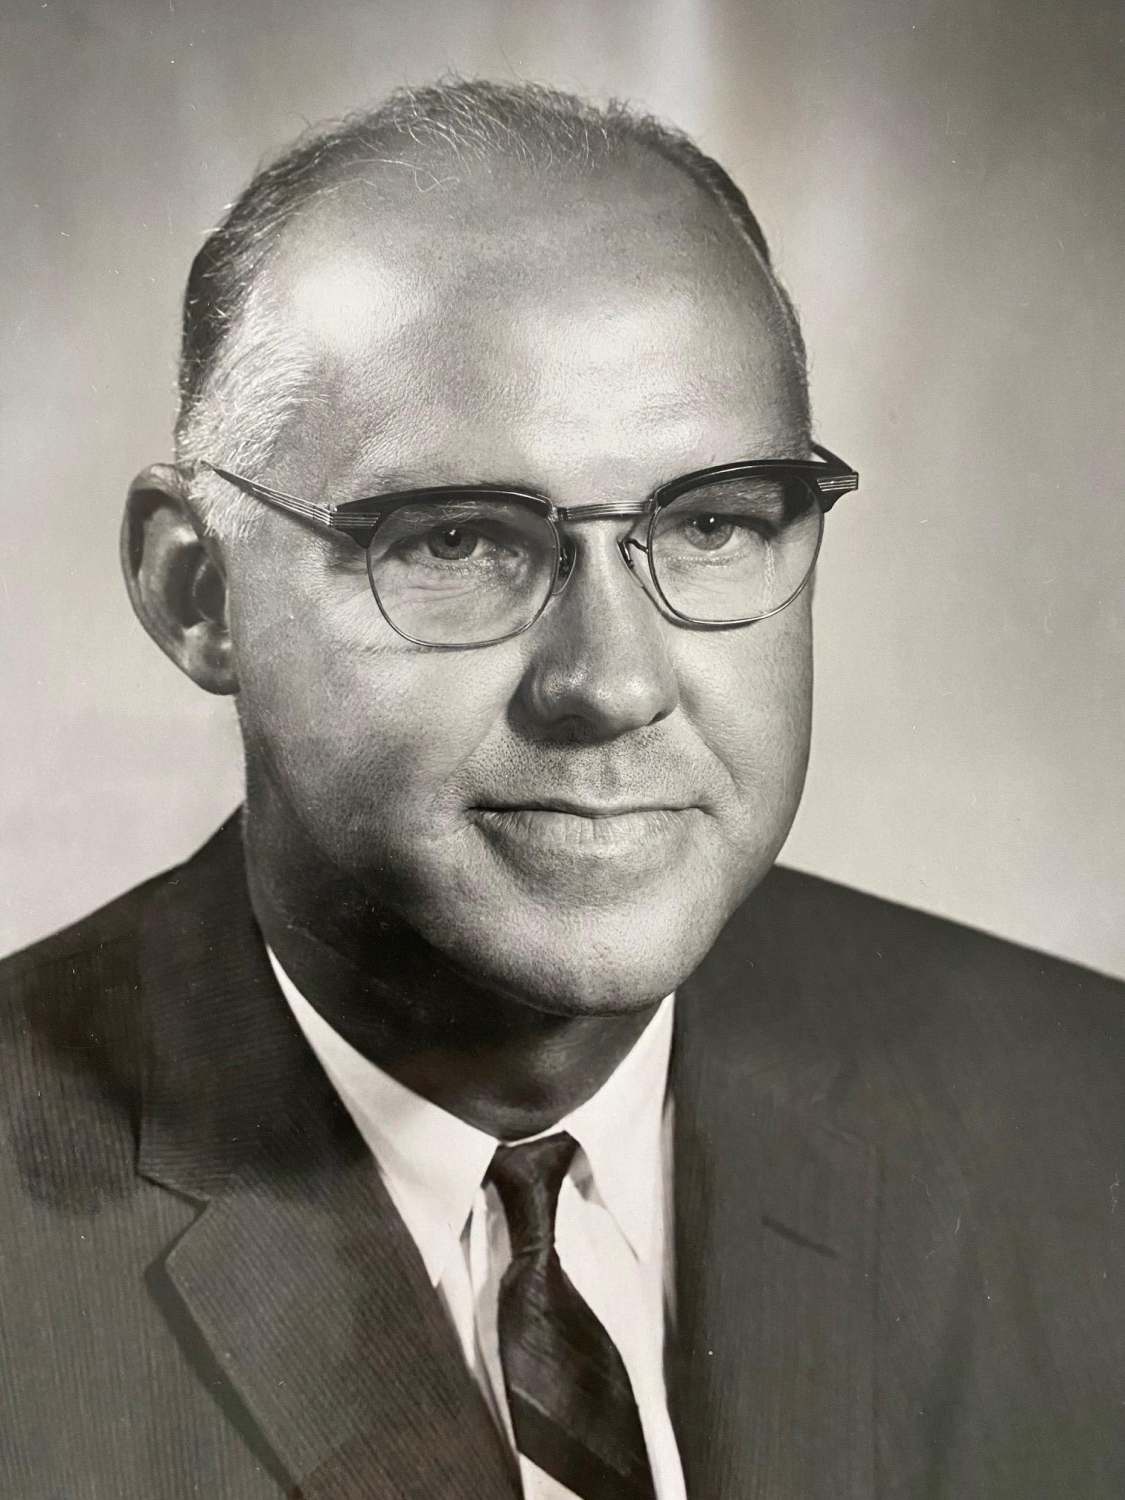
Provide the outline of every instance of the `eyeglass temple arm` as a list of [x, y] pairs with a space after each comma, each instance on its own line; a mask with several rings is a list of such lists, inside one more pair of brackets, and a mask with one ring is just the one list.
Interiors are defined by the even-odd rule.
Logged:
[[847, 463], [822, 445], [811, 443], [812, 452], [824, 462], [825, 472], [813, 475], [820, 496], [823, 510], [826, 514], [842, 495], [857, 490], [859, 485], [859, 475]]
[[330, 527], [338, 523], [334, 507], [309, 501], [248, 479], [201, 459], [196, 466], [209, 470], [243, 492], [285, 511]]

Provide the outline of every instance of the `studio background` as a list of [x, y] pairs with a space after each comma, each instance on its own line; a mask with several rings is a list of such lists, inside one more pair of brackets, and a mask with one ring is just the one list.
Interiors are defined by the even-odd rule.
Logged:
[[240, 798], [241, 772], [232, 703], [199, 694], [157, 651], [133, 619], [118, 575], [117, 528], [125, 487], [142, 463], [170, 456], [179, 298], [194, 249], [260, 160], [307, 124], [447, 71], [535, 79], [596, 96], [624, 95], [687, 128], [734, 173], [763, 223], [809, 340], [817, 435], [859, 467], [863, 487], [829, 518], [817, 589], [817, 709], [807, 793], [783, 861], [1125, 976], [1123, 732], [1125, 505], [1122, 27], [1118, 3], [1043, 6], [1023, 0], [567, 0], [237, 0], [5, 0], [2, 16], [3, 205], [0, 412], [3, 465], [0, 951], [33, 940], [193, 850]]

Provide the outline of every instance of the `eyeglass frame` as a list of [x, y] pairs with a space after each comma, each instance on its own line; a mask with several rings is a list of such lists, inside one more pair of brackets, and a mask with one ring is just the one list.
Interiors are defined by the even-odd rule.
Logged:
[[[811, 443], [816, 460], [766, 459], [739, 461], [690, 471], [655, 488], [644, 500], [627, 505], [596, 503], [579, 506], [560, 506], [536, 491], [486, 484], [445, 485], [402, 490], [336, 504], [309, 501], [248, 478], [204, 459], [190, 466], [209, 470], [237, 489], [280, 510], [348, 537], [366, 553], [369, 586], [381, 615], [395, 634], [417, 646], [446, 651], [479, 649], [513, 639], [533, 628], [574, 572], [574, 554], [559, 526], [594, 520], [649, 518], [644, 542], [630, 535], [619, 539], [617, 548], [631, 575], [636, 578], [636, 566], [629, 548], [645, 553], [649, 577], [662, 607], [679, 623], [704, 631], [741, 628], [779, 614], [802, 593], [814, 573], [823, 537], [823, 519], [843, 494], [858, 490], [859, 473], [821, 444]], [[550, 584], [543, 601], [530, 619], [517, 629], [486, 641], [462, 643], [438, 643], [412, 636], [395, 624], [385, 609], [371, 571], [370, 544], [386, 516], [405, 506], [448, 500], [456, 496], [478, 496], [521, 505], [549, 521], [555, 538], [555, 556]], [[670, 603], [660, 583], [652, 556], [653, 534], [659, 513], [690, 489], [721, 480], [772, 475], [783, 474], [808, 481], [821, 513], [816, 547], [802, 581], [782, 603], [758, 614], [725, 621], [701, 621], [685, 614]]]

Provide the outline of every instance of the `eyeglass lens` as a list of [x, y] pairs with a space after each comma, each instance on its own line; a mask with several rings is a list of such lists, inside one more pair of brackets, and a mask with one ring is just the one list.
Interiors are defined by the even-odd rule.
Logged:
[[555, 576], [557, 549], [554, 531], [548, 519], [513, 502], [470, 498], [405, 506], [391, 512], [375, 531], [368, 549], [368, 570], [374, 592], [389, 621], [407, 637], [434, 644], [480, 644], [504, 638], [524, 628], [546, 604]]
[[816, 558], [822, 522], [821, 507], [810, 485], [798, 477], [767, 477], [721, 479], [686, 492], [658, 512], [650, 541], [654, 573], [667, 603], [679, 614], [699, 623], [719, 623], [763, 615], [778, 609], [801, 588]]
[[[400, 507], [383, 518], [368, 547], [368, 573], [379, 605], [394, 628], [412, 639], [435, 645], [475, 645], [500, 640], [524, 629], [546, 605], [557, 574], [558, 549], [554, 527], [545, 516], [501, 498], [467, 496]], [[772, 612], [787, 602], [801, 587], [815, 562], [823, 516], [814, 489], [798, 476], [753, 476], [714, 481], [686, 492], [658, 511], [649, 536], [650, 560], [657, 585], [672, 611], [698, 623], [733, 622]]]

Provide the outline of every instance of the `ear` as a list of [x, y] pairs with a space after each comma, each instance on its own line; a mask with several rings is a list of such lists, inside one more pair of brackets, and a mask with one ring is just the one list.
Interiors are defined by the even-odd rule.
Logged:
[[175, 467], [157, 464], [141, 472], [129, 487], [121, 535], [121, 560], [132, 608], [153, 640], [197, 685], [214, 694], [232, 694], [238, 691], [228, 619], [227, 583], [217, 545], [205, 537], [187, 498], [184, 484]]

